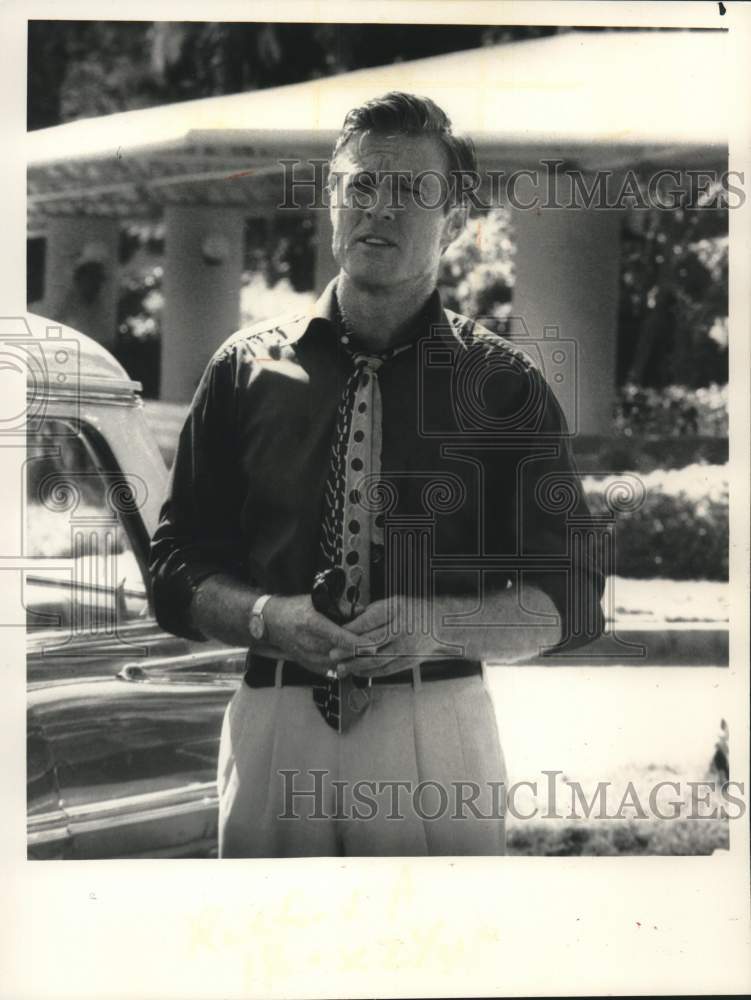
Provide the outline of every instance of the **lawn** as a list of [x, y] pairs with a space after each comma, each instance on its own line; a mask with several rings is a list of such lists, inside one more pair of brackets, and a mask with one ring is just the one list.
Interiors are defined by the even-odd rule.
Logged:
[[[705, 803], [692, 803], [691, 781], [713, 780], [719, 783], [718, 776], [708, 771], [703, 774], [680, 773], [665, 765], [657, 766], [619, 768], [609, 780], [606, 811], [610, 817], [619, 812], [629, 782], [649, 818], [632, 818], [636, 811], [627, 806], [620, 810], [624, 818], [586, 818], [583, 810], [577, 806], [578, 819], [566, 819], [571, 813], [571, 797], [563, 783], [564, 775], [556, 793], [555, 819], [521, 819], [514, 816], [507, 817], [507, 849], [509, 854], [544, 856], [603, 855], [710, 855], [715, 849], [729, 849], [729, 820], [718, 817], [724, 804], [731, 816], [737, 815], [739, 807], [724, 801], [719, 790], [709, 793]], [[658, 811], [649, 808], [650, 792], [661, 782], [674, 782], [680, 785], [681, 793], [666, 785], [656, 796]], [[541, 817], [549, 810], [549, 800], [545, 792], [545, 783], [539, 780], [541, 794], [534, 797]], [[529, 795], [526, 801], [519, 795], [517, 813], [525, 815], [532, 812], [532, 799]], [[593, 800], [597, 782], [581, 781], [582, 790], [587, 801]], [[677, 819], [663, 819], [653, 813], [672, 814], [671, 801], [680, 802]], [[717, 812], [718, 818], [709, 818]]]
[[507, 854], [512, 855], [527, 856], [710, 855], [715, 849], [729, 849], [729, 821], [717, 819], [696, 820], [686, 819], [670, 820], [651, 819], [647, 820], [555, 821], [529, 821], [507, 826]]

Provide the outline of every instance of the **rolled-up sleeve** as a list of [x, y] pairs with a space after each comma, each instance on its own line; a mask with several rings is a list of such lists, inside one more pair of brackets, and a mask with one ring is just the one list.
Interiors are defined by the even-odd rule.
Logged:
[[234, 445], [234, 420], [235, 378], [232, 352], [225, 349], [213, 358], [202, 377], [180, 436], [158, 525], [151, 542], [149, 566], [156, 619], [165, 630], [186, 638], [202, 641], [206, 638], [192, 625], [189, 614], [192, 597], [201, 581], [218, 572], [243, 577], [244, 567], [240, 542], [240, 497], [238, 488], [236, 451]]
[[602, 563], [607, 544], [604, 535], [608, 527], [593, 518], [585, 500], [579, 474], [573, 457], [566, 419], [553, 391], [538, 372], [541, 395], [540, 421], [518, 466], [517, 493], [519, 504], [516, 521], [521, 534], [520, 549], [523, 559], [523, 582], [537, 587], [551, 598], [560, 617], [562, 639], [544, 655], [568, 653], [585, 645], [601, 635], [604, 625], [601, 603], [605, 582]]

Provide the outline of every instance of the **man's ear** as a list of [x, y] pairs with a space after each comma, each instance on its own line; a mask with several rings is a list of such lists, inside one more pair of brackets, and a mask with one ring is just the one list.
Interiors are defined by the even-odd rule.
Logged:
[[441, 243], [441, 248], [442, 252], [460, 235], [466, 225], [468, 217], [468, 206], [465, 204], [452, 205], [448, 210], [445, 220]]

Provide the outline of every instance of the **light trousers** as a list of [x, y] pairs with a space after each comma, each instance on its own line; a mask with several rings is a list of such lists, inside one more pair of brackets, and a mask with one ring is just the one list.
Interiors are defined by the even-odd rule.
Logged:
[[253, 689], [243, 682], [225, 710], [218, 765], [219, 819], [219, 857], [498, 855], [505, 853], [503, 794], [506, 776], [493, 707], [482, 676], [422, 682], [416, 670], [414, 684], [373, 685], [370, 706], [346, 733], [340, 735], [326, 724], [314, 704], [310, 687], [279, 686], [280, 673], [277, 669], [277, 686]]

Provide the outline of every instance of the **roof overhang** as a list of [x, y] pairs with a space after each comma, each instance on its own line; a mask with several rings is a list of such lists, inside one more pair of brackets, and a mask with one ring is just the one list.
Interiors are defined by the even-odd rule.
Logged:
[[551, 156], [586, 171], [653, 165], [677, 169], [726, 166], [730, 103], [722, 99], [727, 62], [725, 31], [622, 31], [613, 32], [573, 32], [530, 41], [480, 48], [275, 88], [81, 120], [28, 134], [29, 207], [33, 216], [90, 213], [132, 217], [154, 215], [169, 203], [236, 204], [262, 211], [279, 191], [282, 158], [326, 158], [348, 109], [386, 90], [400, 89], [430, 96], [449, 113], [456, 127], [474, 137], [482, 169], [528, 168]]

